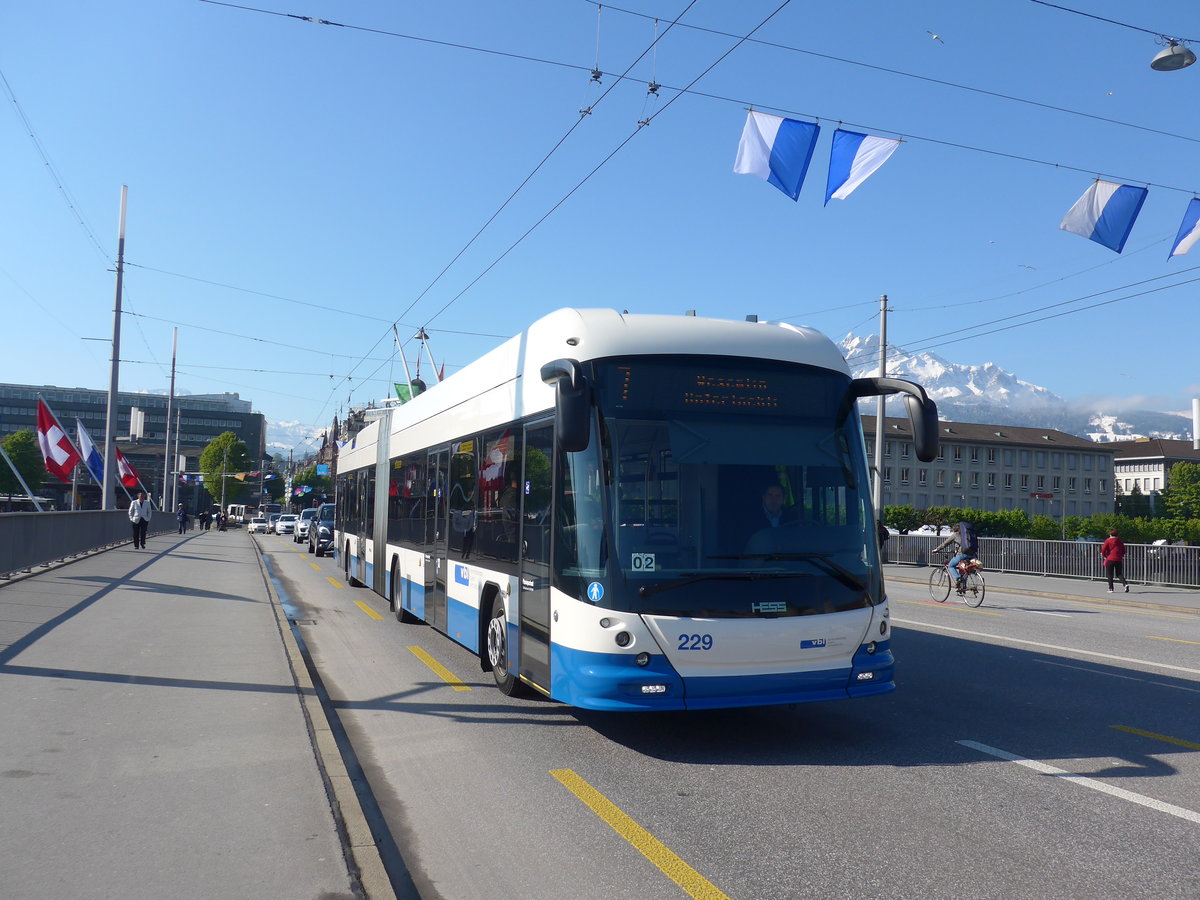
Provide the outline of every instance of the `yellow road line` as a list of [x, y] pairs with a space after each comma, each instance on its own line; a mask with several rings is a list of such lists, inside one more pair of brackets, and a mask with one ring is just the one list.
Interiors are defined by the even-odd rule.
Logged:
[[470, 691], [471, 687], [465, 684], [444, 666], [419, 646], [409, 646], [408, 649], [429, 668], [450, 685], [456, 691]]
[[369, 605], [362, 601], [355, 601], [355, 605], [361, 609], [370, 617], [375, 620], [382, 620], [383, 616], [374, 611]]
[[696, 871], [571, 769], [557, 769], [549, 772], [593, 812], [680, 887], [690, 896], [702, 900], [730, 900], [726, 895]]
[[1164, 742], [1195, 750], [1200, 750], [1200, 743], [1197, 743], [1162, 735], [1126, 726], [1118, 725], [1113, 725], [1112, 728], [1125, 732]]
[[1194, 645], [1200, 645], [1200, 642], [1158, 636], [1150, 635], [1147, 638]]
[[320, 571], [320, 565], [314, 562], [310, 562], [310, 566], [315, 570]]
[[333, 587], [338, 588], [343, 588], [344, 586], [341, 582], [336, 579], [332, 577], [327, 576], [327, 580]]

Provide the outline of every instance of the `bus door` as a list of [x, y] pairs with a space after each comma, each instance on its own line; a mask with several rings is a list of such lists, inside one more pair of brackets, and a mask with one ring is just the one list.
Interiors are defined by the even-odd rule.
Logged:
[[427, 476], [425, 547], [425, 580], [424, 619], [432, 626], [443, 632], [447, 631], [447, 542], [448, 528], [446, 495], [448, 456], [447, 448], [429, 452]]
[[520, 589], [519, 673], [522, 678], [549, 693], [550, 689], [550, 562], [552, 498], [552, 465], [554, 445], [553, 421], [525, 426], [523, 480], [521, 484]]
[[353, 573], [360, 584], [367, 583], [366, 573], [368, 560], [367, 553], [367, 542], [370, 535], [370, 525], [373, 520], [373, 473], [363, 469], [357, 473], [357, 502], [351, 527], [355, 536], [354, 557], [357, 561]]

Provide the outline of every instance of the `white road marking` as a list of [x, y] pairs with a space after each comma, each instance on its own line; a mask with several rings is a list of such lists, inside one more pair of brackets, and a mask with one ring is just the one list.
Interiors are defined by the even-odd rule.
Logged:
[[944, 625], [906, 620], [893, 617], [892, 622], [897, 624], [937, 629], [982, 638], [1004, 644], [1017, 644], [1095, 657], [1099, 658], [1186, 673], [1192, 675], [1200, 676], [1200, 669], [1171, 665], [1140, 659], [1124, 657], [1077, 648], [1068, 647], [963, 629]]
[[958, 744], [1001, 759], [1015, 763], [1041, 773], [1067, 779], [1073, 783], [1195, 823], [1200, 825], [1200, 813], [1110, 785], [1092, 778], [1073, 773], [970, 740], [958, 740]]
[[1187, 687], [1180, 685], [1155, 681], [1147, 678], [1126, 675], [1104, 670], [1050, 660], [1033, 660], [1041, 664], [1067, 668], [1095, 675], [1134, 681], [1143, 684], [1195, 693], [1200, 693], [1200, 688]]
[[1038, 610], [1026, 609], [1021, 610], [1030, 613], [1060, 617], [1072, 617], [1073, 614], [1059, 613]]

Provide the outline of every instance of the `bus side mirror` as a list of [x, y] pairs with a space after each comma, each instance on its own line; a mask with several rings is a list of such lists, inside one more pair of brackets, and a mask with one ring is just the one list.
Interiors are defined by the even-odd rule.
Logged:
[[590, 405], [588, 385], [577, 360], [570, 359], [558, 359], [542, 366], [540, 374], [543, 382], [556, 387], [556, 428], [560, 448], [566, 452], [577, 452], [588, 448], [590, 433]]
[[866, 377], [852, 380], [846, 391], [839, 414], [839, 425], [849, 415], [854, 406], [854, 401], [863, 397], [887, 395], [899, 393], [904, 395], [904, 401], [912, 429], [916, 457], [923, 462], [930, 462], [936, 459], [939, 451], [938, 416], [936, 404], [919, 385], [905, 380], [885, 377]]

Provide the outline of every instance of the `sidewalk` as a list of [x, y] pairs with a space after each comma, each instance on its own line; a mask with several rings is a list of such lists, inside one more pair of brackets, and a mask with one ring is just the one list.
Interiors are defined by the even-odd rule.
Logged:
[[126, 544], [0, 585], [0, 702], [6, 726], [0, 730], [0, 775], [5, 792], [0, 817], [0, 858], [4, 859], [3, 894], [10, 897], [199, 898], [393, 897], [391, 888], [289, 627], [252, 540], [242, 531], [214, 531], [151, 536], [144, 551]]
[[[989, 598], [997, 591], [1052, 599], [1095, 603], [1187, 613], [1200, 615], [1200, 591], [1130, 582], [1130, 593], [1124, 593], [1118, 580], [1114, 594], [1107, 593], [1107, 582], [1058, 577], [1004, 573], [988, 571], [985, 563], [984, 574]], [[915, 565], [885, 563], [883, 567], [886, 583], [899, 582], [924, 585], [928, 583], [929, 568]]]

